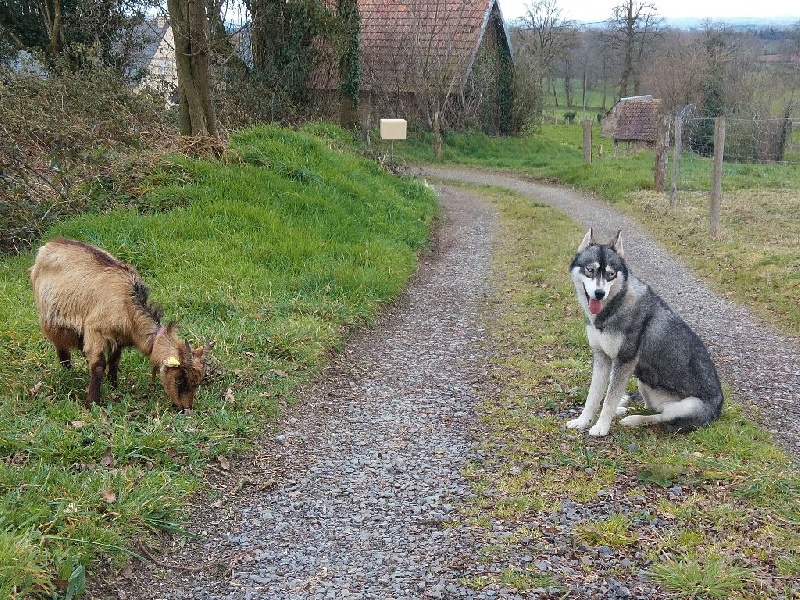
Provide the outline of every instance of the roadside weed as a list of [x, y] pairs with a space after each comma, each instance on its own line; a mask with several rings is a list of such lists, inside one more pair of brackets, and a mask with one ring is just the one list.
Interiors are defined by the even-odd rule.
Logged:
[[723, 599], [732, 598], [738, 592], [744, 591], [746, 584], [754, 579], [753, 573], [749, 570], [738, 567], [727, 562], [724, 557], [716, 555], [707, 555], [700, 560], [693, 559], [669, 560], [657, 564], [650, 568], [649, 573], [657, 581], [663, 585], [665, 589], [686, 598]]
[[628, 518], [622, 514], [615, 514], [603, 520], [592, 522], [585, 522], [576, 527], [576, 531], [579, 537], [591, 545], [595, 546], [600, 545], [613, 546], [627, 546], [632, 544], [637, 540], [637, 536], [631, 532], [631, 524]]

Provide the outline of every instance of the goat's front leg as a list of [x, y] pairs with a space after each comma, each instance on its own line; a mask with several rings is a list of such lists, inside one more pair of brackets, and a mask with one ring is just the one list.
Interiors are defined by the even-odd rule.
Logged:
[[608, 382], [610, 373], [612, 368], [612, 361], [601, 349], [593, 350], [593, 368], [590, 386], [585, 404], [580, 416], [567, 422], [566, 427], [583, 430], [589, 427], [600, 406], [604, 391]]
[[84, 347], [84, 351], [89, 367], [89, 376], [90, 378], [86, 401], [86, 407], [89, 408], [92, 404], [100, 401], [101, 388], [103, 379], [105, 373], [106, 361], [104, 353], [104, 344], [100, 343], [85, 343]]
[[120, 356], [121, 358], [122, 347], [116, 347], [110, 352], [108, 362], [108, 378], [112, 386], [116, 389], [118, 382], [118, 375]]
[[621, 363], [614, 361], [612, 365], [611, 373], [608, 388], [598, 420], [595, 424], [589, 431], [589, 434], [593, 436], [604, 436], [608, 434], [613, 419], [616, 415], [619, 404], [626, 390], [628, 382], [633, 375], [635, 370], [636, 362], [632, 361], [625, 363]]

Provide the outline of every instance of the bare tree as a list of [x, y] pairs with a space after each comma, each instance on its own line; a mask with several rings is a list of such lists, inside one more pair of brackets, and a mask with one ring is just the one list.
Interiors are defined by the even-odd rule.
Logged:
[[670, 30], [665, 33], [654, 54], [649, 67], [642, 75], [643, 85], [655, 96], [662, 99], [665, 111], [670, 112], [690, 104], [698, 106], [702, 103], [701, 85], [707, 69], [705, 52], [696, 34], [677, 30]]
[[620, 97], [627, 97], [631, 88], [635, 95], [640, 94], [642, 62], [646, 50], [656, 36], [663, 21], [658, 15], [655, 4], [638, 0], [625, 0], [612, 9], [612, 15], [608, 21], [608, 32], [609, 40], [613, 48], [622, 55], [622, 72], [620, 80]]
[[202, 0], [168, 0], [167, 4], [174, 35], [178, 81], [178, 92], [180, 113], [179, 118], [181, 135], [217, 137], [218, 132], [215, 112], [212, 99], [209, 60], [210, 49], [208, 39], [208, 20], [206, 16], [206, 3]]
[[[538, 0], [526, 6], [526, 13], [516, 23], [514, 44], [517, 49], [517, 59], [520, 63], [520, 68], [526, 64], [531, 71], [533, 82], [537, 89], [537, 96], [540, 100], [536, 113], [541, 114], [544, 95], [544, 81], [546, 77], [554, 75], [553, 71], [557, 61], [562, 59], [565, 70], [569, 71], [571, 53], [578, 41], [577, 32], [574, 22], [563, 18], [561, 9], [558, 5], [558, 0]], [[570, 82], [565, 79], [565, 90], [570, 97]]]

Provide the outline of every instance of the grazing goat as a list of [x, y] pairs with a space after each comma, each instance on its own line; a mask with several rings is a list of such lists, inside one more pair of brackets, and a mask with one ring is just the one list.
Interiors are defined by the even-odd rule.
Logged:
[[148, 302], [148, 290], [134, 268], [103, 250], [81, 242], [64, 238], [57, 238], [40, 247], [30, 273], [40, 325], [45, 336], [54, 344], [61, 364], [68, 369], [71, 365], [71, 349], [80, 348], [87, 360], [90, 376], [86, 402], [87, 408], [100, 400], [101, 386], [107, 363], [109, 380], [116, 388], [119, 361], [123, 347], [134, 346], [151, 359], [153, 380], [158, 370], [164, 388], [171, 401], [179, 410], [192, 408], [196, 390], [205, 374], [209, 343], [192, 350], [188, 342], [179, 339], [173, 322], [166, 327], [161, 326], [162, 310]]

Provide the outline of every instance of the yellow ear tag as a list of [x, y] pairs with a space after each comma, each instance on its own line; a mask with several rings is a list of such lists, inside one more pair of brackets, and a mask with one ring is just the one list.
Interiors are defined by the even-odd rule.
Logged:
[[175, 356], [171, 356], [164, 360], [163, 365], [166, 367], [177, 367], [180, 365], [180, 361]]

